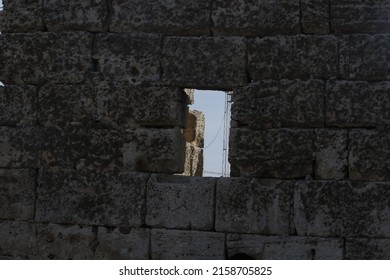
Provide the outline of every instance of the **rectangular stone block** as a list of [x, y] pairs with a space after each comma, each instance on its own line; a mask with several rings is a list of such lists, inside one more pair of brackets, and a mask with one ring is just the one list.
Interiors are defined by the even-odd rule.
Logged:
[[32, 86], [0, 86], [0, 125], [4, 126], [25, 125], [30, 125], [36, 123], [37, 99], [36, 87]]
[[218, 180], [216, 198], [216, 217], [215, 226], [217, 231], [225, 232], [248, 233], [257, 233], [267, 235], [288, 235], [290, 231], [289, 227], [293, 194], [292, 185], [287, 182], [276, 180], [264, 180], [240, 178], [222, 178]]
[[299, 21], [300, 19], [299, 0], [265, 0], [235, 1], [217, 0], [213, 2], [213, 7], [211, 17], [213, 23], [212, 28], [213, 34], [220, 35], [258, 36], [262, 36], [282, 34], [295, 34], [300, 33], [300, 26]]
[[349, 136], [349, 172], [351, 180], [380, 181], [385, 181], [390, 180], [390, 133], [389, 129], [379, 130], [371, 130], [357, 129], [355, 130], [351, 130]]
[[390, 82], [344, 81], [327, 81], [326, 100], [327, 105], [326, 112], [326, 121], [328, 126], [351, 127], [374, 127], [380, 125], [390, 125]]
[[390, 260], [390, 239], [368, 238], [346, 238], [346, 259], [351, 260]]
[[241, 259], [245, 257], [252, 259], [263, 260], [312, 260], [316, 259], [321, 260], [342, 260], [344, 248], [343, 243], [343, 239], [339, 238], [323, 238], [303, 237], [291, 236], [287, 237], [275, 236], [248, 235], [228, 234], [227, 241], [228, 259]]
[[248, 56], [249, 62], [248, 66], [250, 78], [255, 81], [266, 79], [327, 79], [337, 76], [338, 54], [338, 39], [333, 36], [316, 36], [299, 35], [295, 36], [280, 36], [250, 39], [248, 42]]
[[198, 0], [189, 1], [185, 0], [175, 0], [171, 1], [155, 0], [121, 0], [112, 2], [112, 12], [110, 24], [110, 32], [137, 32], [156, 33], [168, 35], [190, 35], [194, 36], [209, 35], [210, 15], [211, 10], [210, 1]]
[[51, 170], [42, 170], [39, 177], [39, 186], [37, 191], [38, 201], [37, 199], [36, 221], [40, 222], [72, 224], [116, 226], [122, 225], [133, 226], [141, 226], [144, 222], [145, 192], [148, 178], [147, 174], [114, 171], [106, 172], [91, 171], [85, 172], [81, 172], [74, 170], [63, 170], [53, 169]]
[[225, 234], [212, 232], [196, 231], [185, 231], [157, 229], [152, 229], [151, 234], [151, 258], [157, 260], [210, 260], [217, 259], [221, 260], [225, 258]]
[[300, 80], [265, 80], [256, 83], [252, 83], [246, 87], [236, 89], [233, 94], [232, 113], [232, 120], [236, 121], [238, 126], [246, 126], [263, 128], [284, 127], [298, 127], [302, 126], [307, 127], [322, 127], [324, 123], [324, 82], [317, 80], [302, 81]]
[[301, 14], [302, 18], [301, 21], [302, 29], [303, 33], [310, 34], [325, 34], [329, 33], [330, 18], [329, 11], [329, 1], [319, 0], [301, 0]]
[[92, 40], [92, 35], [88, 33], [46, 33], [14, 34], [3, 34], [0, 37], [0, 60], [3, 64], [0, 68], [0, 80], [7, 84], [41, 84], [49, 82], [54, 83], [80, 83], [84, 78], [84, 74], [92, 68], [91, 50]]
[[312, 174], [312, 164], [314, 159], [313, 152], [313, 141], [314, 133], [312, 129], [287, 129], [289, 128], [262, 130], [252, 130], [249, 128], [234, 128], [230, 130], [230, 140], [229, 161], [235, 170], [239, 169], [239, 174], [233, 174], [234, 176], [238, 175], [244, 177], [281, 178], [300, 178]]
[[349, 237], [390, 237], [390, 183], [377, 183], [345, 181], [299, 181], [296, 183], [294, 203], [294, 221], [298, 236], [326, 236]]
[[21, 220], [32, 220], [34, 217], [36, 197], [35, 194], [37, 174], [34, 170], [20, 169], [0, 169], [0, 219]]
[[236, 37], [166, 37], [164, 41], [162, 57], [163, 76], [162, 74], [163, 83], [166, 84], [191, 88], [228, 89], [232, 87], [242, 85], [247, 83], [246, 70], [246, 48], [245, 39]]
[[123, 227], [115, 228], [99, 227], [97, 237], [98, 243], [94, 259], [105, 260], [145, 260], [149, 259], [149, 246], [150, 230], [142, 228], [135, 228]]
[[180, 229], [214, 230], [215, 185], [216, 183], [215, 179], [209, 178], [181, 177], [175, 176], [153, 175], [148, 184], [147, 195], [146, 225], [152, 227], [156, 227]]

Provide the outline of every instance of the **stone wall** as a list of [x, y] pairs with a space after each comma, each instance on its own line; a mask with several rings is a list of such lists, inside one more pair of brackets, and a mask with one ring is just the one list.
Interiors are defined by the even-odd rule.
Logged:
[[[390, 243], [390, 77], [389, 59], [390, 31], [390, 0], [333, 1], [307, 0], [169, 0], [68, 0], [5, 0], [0, 19], [0, 81], [6, 85], [0, 88], [0, 259], [220, 259], [246, 257], [261, 259], [388, 259]], [[191, 101], [186, 88], [229, 90], [233, 92], [232, 123], [229, 154], [233, 178], [211, 178], [174, 176], [184, 172], [186, 143], [183, 134]]]

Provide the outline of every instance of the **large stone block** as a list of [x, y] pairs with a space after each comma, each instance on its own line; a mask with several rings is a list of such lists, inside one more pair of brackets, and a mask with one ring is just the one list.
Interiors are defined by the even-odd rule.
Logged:
[[307, 176], [312, 174], [312, 166], [314, 158], [313, 151], [313, 141], [314, 133], [312, 129], [280, 129], [258, 130], [251, 130], [247, 128], [234, 128], [230, 130], [230, 142], [229, 161], [233, 167], [239, 170], [239, 175], [245, 177], [282, 178], [298, 178]]
[[4, 256], [8, 256], [13, 259], [22, 258], [29, 258], [34, 256], [37, 252], [37, 242], [35, 224], [27, 222], [19, 221], [0, 221], [0, 255]]
[[39, 178], [39, 186], [37, 191], [38, 201], [37, 199], [36, 220], [40, 222], [73, 224], [119, 226], [119, 225], [136, 226], [141, 226], [144, 222], [145, 191], [148, 178], [148, 174], [135, 173], [107, 172], [89, 171], [85, 173], [72, 170], [60, 170], [54, 169], [41, 171]]
[[232, 115], [232, 120], [236, 121], [238, 125], [248, 125], [252, 127], [266, 128], [279, 127], [295, 127], [299, 126], [312, 127], [322, 127], [324, 124], [324, 82], [316, 80], [305, 81], [295, 80], [283, 80], [279, 81], [273, 80], [266, 80], [255, 83], [253, 83], [246, 87], [236, 89], [233, 94]]
[[219, 35], [259, 36], [283, 34], [295, 34], [300, 33], [300, 11], [299, 0], [265, 0], [235, 1], [217, 0], [213, 2], [213, 8], [211, 18], [213, 23], [212, 28], [213, 33]]
[[290, 230], [289, 225], [290, 221], [293, 192], [292, 186], [286, 182], [275, 180], [265, 180], [237, 178], [222, 178], [218, 180], [216, 198], [216, 230], [224, 232], [251, 233], [257, 233], [267, 235], [288, 235]]
[[214, 230], [215, 187], [216, 181], [211, 178], [200, 178], [188, 177], [170, 176], [154, 175], [148, 183], [147, 198], [147, 204], [146, 224], [151, 227], [156, 227], [182, 229]]
[[35, 184], [37, 177], [36, 172], [32, 170], [20, 169], [0, 169], [0, 219], [23, 220], [32, 220], [34, 217], [36, 197], [35, 192], [36, 187]]
[[374, 127], [380, 125], [390, 125], [390, 82], [376, 82], [358, 81], [354, 82], [348, 81], [327, 81], [326, 102], [326, 121], [328, 126], [351, 127]]
[[156, 0], [116, 0], [112, 2], [112, 12], [110, 24], [110, 32], [139, 32], [156, 33], [168, 35], [190, 35], [194, 36], [201, 35], [208, 35], [210, 32], [209, 28], [210, 22], [210, 1], [198, 0], [189, 1], [185, 0], [174, 0], [170, 1]]
[[329, 33], [329, 21], [330, 17], [329, 12], [329, 1], [319, 0], [301, 0], [301, 15], [302, 17], [301, 21], [302, 29], [303, 33], [310, 34], [325, 34]]
[[390, 237], [390, 183], [369, 183], [345, 181], [298, 181], [296, 185], [294, 204], [294, 221], [298, 236], [327, 236], [350, 237]]
[[80, 33], [42, 33], [20, 34], [2, 34], [0, 37], [0, 60], [2, 63], [0, 69], [0, 80], [7, 84], [42, 84], [46, 82], [57, 83], [78, 83], [83, 81], [85, 73], [92, 68], [91, 50], [92, 38], [91, 34], [79, 32]]
[[315, 259], [324, 260], [339, 260], [343, 259], [343, 254], [344, 248], [343, 243], [343, 239], [339, 238], [323, 238], [303, 237], [291, 236], [287, 237], [275, 236], [245, 235], [233, 234], [228, 234], [227, 241], [228, 259], [238, 259], [242, 256], [247, 256], [250, 258], [261, 260], [311, 260]]
[[166, 37], [164, 41], [162, 61], [163, 73], [163, 83], [168, 84], [191, 88], [226, 89], [247, 83], [246, 70], [246, 48], [245, 39], [236, 37]]
[[225, 258], [225, 234], [212, 232], [194, 231], [162, 230], [152, 229], [151, 234], [151, 258], [159, 260], [182, 260], [180, 259], [205, 260], [219, 259], [221, 260]]
[[345, 258], [351, 260], [390, 260], [390, 239], [368, 238], [346, 238], [346, 249]]
[[370, 130], [359, 129], [355, 130], [351, 130], [349, 137], [349, 170], [350, 178], [354, 180], [383, 181], [390, 180], [390, 133], [389, 129], [383, 130]]
[[199, 148], [187, 142], [186, 143], [185, 156], [184, 171], [181, 175], [188, 176], [197, 176], [202, 177], [203, 175], [204, 158], [203, 155], [203, 148]]
[[183, 135], [186, 141], [187, 142], [192, 144], [193, 146], [203, 148], [204, 146], [204, 140], [205, 120], [205, 116], [203, 112], [195, 110], [190, 110], [188, 114], [187, 115], [186, 121], [185, 128], [183, 132]]
[[248, 43], [248, 55], [249, 63], [248, 68], [251, 79], [255, 81], [266, 79], [307, 79], [311, 78], [326, 79], [336, 77], [338, 71], [337, 67], [338, 63], [338, 39], [333, 36], [316, 36], [299, 35], [295, 36], [280, 36], [250, 39]]

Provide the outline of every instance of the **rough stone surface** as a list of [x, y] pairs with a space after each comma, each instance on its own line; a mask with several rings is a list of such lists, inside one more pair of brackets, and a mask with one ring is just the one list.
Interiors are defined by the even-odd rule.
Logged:
[[315, 259], [326, 260], [339, 260], [343, 259], [343, 240], [336, 238], [324, 238], [302, 237], [290, 236], [292, 237], [270, 236], [250, 235], [228, 234], [227, 239], [228, 258], [234, 259], [238, 254], [244, 254], [254, 259], [263, 260], [311, 260]]
[[301, 11], [302, 17], [301, 21], [302, 29], [303, 33], [310, 34], [325, 34], [329, 33], [329, 2], [322, 0], [301, 0]]
[[235, 178], [222, 178], [218, 180], [216, 198], [216, 217], [215, 226], [217, 231], [226, 232], [249, 233], [255, 233], [267, 235], [289, 235], [289, 225], [291, 213], [291, 207], [293, 191], [289, 183], [277, 180], [266, 180]]
[[390, 239], [368, 238], [346, 238], [346, 254], [345, 258], [351, 260], [390, 260]]
[[214, 214], [215, 188], [216, 180], [211, 178], [198, 178], [171, 176], [154, 175], [148, 183], [147, 196], [147, 204], [146, 225], [153, 227], [180, 229], [187, 229], [210, 230], [214, 230]]
[[196, 147], [187, 142], [186, 141], [185, 157], [184, 172], [180, 175], [189, 176], [197, 176], [202, 177], [203, 173], [204, 160], [203, 153], [203, 149], [201, 148]]
[[192, 231], [164, 230], [152, 229], [151, 234], [151, 258], [159, 260], [160, 259], [182, 260], [189, 259], [200, 260], [225, 259], [225, 234], [212, 232]]
[[186, 120], [186, 124], [183, 135], [186, 141], [186, 142], [190, 143], [196, 147], [204, 148], [204, 141], [205, 119], [205, 114], [200, 111], [194, 110], [190, 110], [187, 116]]
[[33, 223], [21, 221], [0, 221], [0, 255], [4, 256], [8, 256], [14, 259], [23, 258], [27, 258], [30, 256], [36, 255], [37, 251], [37, 243], [35, 227]]

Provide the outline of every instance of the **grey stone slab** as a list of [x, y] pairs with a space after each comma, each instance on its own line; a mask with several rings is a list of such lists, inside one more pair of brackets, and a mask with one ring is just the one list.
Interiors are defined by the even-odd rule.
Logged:
[[176, 176], [172, 176], [154, 175], [148, 183], [147, 196], [147, 204], [146, 224], [151, 227], [181, 229], [214, 230], [214, 221], [215, 179], [209, 178], [182, 177]]
[[307, 176], [312, 174], [312, 165], [314, 158], [313, 151], [313, 141], [314, 133], [312, 129], [293, 129], [287, 128], [263, 130], [252, 130], [248, 128], [234, 128], [230, 130], [230, 143], [229, 160], [234, 169], [239, 171], [239, 175], [243, 177], [284, 178], [298, 178]]
[[238, 259], [244, 255], [254, 259], [263, 260], [311, 260], [315, 259], [324, 260], [339, 260], [343, 259], [344, 246], [343, 245], [343, 239], [339, 238], [324, 238], [306, 237], [290, 236], [286, 237], [276, 236], [246, 235], [232, 234], [228, 234], [227, 239], [228, 259]]
[[266, 128], [279, 127], [322, 127], [324, 123], [324, 82], [317, 80], [302, 81], [300, 80], [283, 80], [279, 81], [273, 80], [263, 80], [235, 90], [233, 94], [232, 113], [232, 120], [236, 121], [239, 125], [248, 125], [252, 127], [262, 127]]
[[293, 194], [292, 184], [284, 181], [274, 180], [262, 180], [251, 178], [222, 178], [218, 180], [216, 198], [216, 217], [215, 226], [217, 231], [225, 232], [248, 233], [256, 233], [268, 235], [289, 235], [289, 227]]
[[248, 0], [235, 1], [217, 0], [213, 2], [213, 8], [211, 18], [213, 23], [212, 28], [213, 33], [219, 35], [257, 36], [262, 36], [282, 34], [295, 34], [300, 33], [300, 9], [298, 0]]
[[173, 85], [192, 88], [224, 89], [245, 84], [247, 83], [246, 70], [246, 48], [245, 39], [237, 37], [217, 37], [168, 37], [164, 39], [162, 58], [163, 76], [162, 74], [163, 83]]
[[129, 172], [106, 172], [90, 171], [85, 173], [74, 170], [63, 170], [53, 169], [51, 170], [42, 170], [39, 177], [39, 186], [37, 191], [38, 201], [37, 199], [36, 221], [42, 222], [74, 224], [89, 225], [96, 225], [117, 226], [121, 225], [132, 226], [141, 226], [144, 222], [145, 192], [148, 178], [148, 174], [135, 173]]
[[149, 246], [150, 230], [142, 228], [131, 228], [127, 227], [111, 228], [99, 227], [97, 236], [98, 240], [98, 244], [96, 250], [95, 259], [110, 260], [126, 260], [145, 260], [149, 259]]
[[301, 11], [302, 17], [301, 21], [302, 29], [303, 33], [308, 34], [325, 34], [329, 33], [330, 18], [329, 11], [329, 1], [319, 0], [301, 0]]
[[390, 239], [374, 238], [346, 238], [346, 254], [345, 258], [349, 260], [390, 260]]
[[35, 170], [19, 169], [0, 169], [0, 219], [23, 220], [32, 220], [34, 217], [36, 196], [35, 195], [35, 184], [37, 177]]
[[158, 260], [210, 260], [217, 259], [221, 260], [225, 258], [225, 234], [212, 232], [194, 231], [187, 231], [156, 229], [152, 229], [151, 234], [151, 258]]

